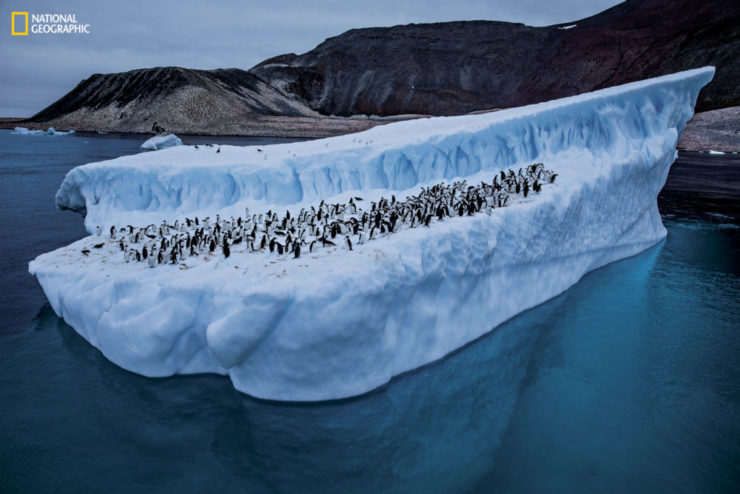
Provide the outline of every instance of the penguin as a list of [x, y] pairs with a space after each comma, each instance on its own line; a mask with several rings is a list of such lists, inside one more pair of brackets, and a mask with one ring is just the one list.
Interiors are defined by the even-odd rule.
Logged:
[[219, 147], [216, 152], [216, 153], [220, 153], [220, 147]]
[[349, 250], [352, 251], [352, 243], [349, 236], [345, 236], [346, 243], [348, 247]]
[[97, 236], [101, 236], [101, 228], [102, 227], [98, 226], [96, 228], [96, 234]]
[[293, 251], [294, 255], [295, 260], [296, 259], [300, 257], [301, 251], [300, 242], [295, 242]]
[[148, 256], [148, 264], [149, 268], [154, 268], [155, 264], [155, 259], [154, 252], [153, 250], [150, 256]]

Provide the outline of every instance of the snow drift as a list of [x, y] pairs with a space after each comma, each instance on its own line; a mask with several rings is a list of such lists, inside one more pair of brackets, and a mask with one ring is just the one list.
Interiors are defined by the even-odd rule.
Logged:
[[173, 134], [166, 135], [158, 135], [151, 138], [142, 143], [140, 147], [144, 150], [158, 150], [170, 147], [182, 145], [183, 144], [181, 139]]
[[114, 251], [79, 255], [97, 241], [93, 236], [39, 257], [30, 264], [55, 312], [116, 364], [149, 377], [201, 372], [228, 374], [237, 389], [258, 397], [280, 400], [323, 400], [357, 395], [386, 383], [392, 376], [433, 361], [486, 332], [507, 319], [566, 290], [590, 270], [643, 251], [666, 236], [655, 201], [676, 156], [675, 148], [701, 88], [714, 76], [711, 66], [535, 105], [487, 114], [405, 121], [331, 139], [260, 147], [179, 147], [82, 166], [70, 171], [56, 195], [58, 207], [85, 212], [88, 232], [114, 225], [143, 225], [190, 216], [241, 215], [246, 205], [254, 210], [295, 209], [325, 200], [345, 200], [355, 194], [371, 200], [390, 193], [403, 197], [424, 185], [452, 179], [489, 180], [499, 170], [541, 162], [559, 174], [557, 182], [529, 201], [475, 216], [455, 218], [430, 228], [404, 231], [353, 250], [294, 260], [254, 254], [190, 266], [165, 266], [155, 269], [125, 263]]

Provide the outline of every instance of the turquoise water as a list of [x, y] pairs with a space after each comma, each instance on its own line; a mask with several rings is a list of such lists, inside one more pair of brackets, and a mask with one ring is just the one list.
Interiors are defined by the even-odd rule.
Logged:
[[289, 405], [259, 401], [236, 392], [227, 379], [216, 376], [183, 376], [164, 379], [146, 379], [112, 365], [52, 312], [34, 279], [27, 274], [25, 263], [39, 253], [63, 245], [83, 234], [80, 216], [53, 210], [53, 195], [67, 170], [76, 164], [134, 152], [142, 138], [117, 136], [17, 137], [0, 130], [0, 216], [3, 220], [0, 315], [0, 492], [205, 492], [626, 492], [738, 492], [740, 480], [740, 229], [731, 218], [709, 221], [673, 217], [665, 222], [670, 234], [664, 242], [639, 255], [592, 272], [571, 290], [513, 319], [441, 361], [396, 378], [385, 388], [355, 399], [315, 405]]

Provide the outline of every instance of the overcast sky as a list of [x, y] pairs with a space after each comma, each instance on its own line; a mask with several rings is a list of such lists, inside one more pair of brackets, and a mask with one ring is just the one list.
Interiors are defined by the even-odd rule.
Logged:
[[[304, 53], [327, 38], [357, 27], [391, 26], [399, 24], [481, 19], [520, 22], [534, 26], [557, 24], [590, 16], [620, 2], [612, 0], [337, 0], [244, 0], [200, 2], [189, 0], [164, 1], [114, 0], [0, 0], [3, 33], [0, 49], [0, 116], [30, 116], [62, 96], [83, 79], [94, 73], [120, 72], [137, 68], [171, 65], [205, 69], [231, 67], [247, 69], [267, 58], [287, 52]], [[45, 35], [11, 36], [11, 11], [25, 11], [38, 14], [48, 13], [75, 14], [78, 22], [90, 24], [91, 35]]]

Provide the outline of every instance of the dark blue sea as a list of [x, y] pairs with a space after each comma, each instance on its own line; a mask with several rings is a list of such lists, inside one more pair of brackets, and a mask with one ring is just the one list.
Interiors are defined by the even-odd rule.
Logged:
[[[228, 378], [206, 375], [148, 379], [115, 367], [53, 313], [36, 281], [26, 272], [29, 259], [84, 236], [81, 216], [54, 210], [54, 195], [66, 172], [77, 165], [138, 152], [143, 136], [80, 134], [73, 136], [15, 136], [0, 130], [0, 487], [0, 493], [165, 492], [369, 492], [431, 493], [436, 492], [672, 492], [740, 492], [740, 213], [740, 160], [734, 155], [681, 154], [660, 201], [669, 237], [646, 252], [592, 272], [564, 294], [518, 316], [441, 361], [396, 378], [388, 386], [358, 398], [322, 404], [298, 405], [257, 401], [234, 390]], [[268, 143], [267, 139], [184, 138], [189, 142]]]

